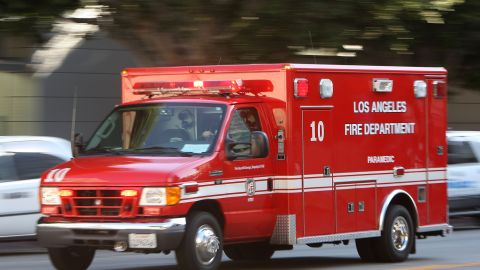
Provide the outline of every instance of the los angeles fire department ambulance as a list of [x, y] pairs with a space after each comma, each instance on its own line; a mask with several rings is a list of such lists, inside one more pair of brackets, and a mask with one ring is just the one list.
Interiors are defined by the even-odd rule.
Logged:
[[53, 265], [58, 269], [87, 269], [97, 249], [150, 253], [175, 251], [178, 263], [183, 269], [218, 269], [223, 251], [232, 260], [268, 260], [275, 251], [289, 249], [298, 243], [318, 247], [325, 243], [346, 243], [354, 239], [361, 259], [393, 262], [405, 260], [415, 249], [415, 239], [433, 235], [444, 235], [452, 230], [447, 221], [446, 164], [446, 69], [439, 68], [317, 65], [301, 64], [260, 64], [252, 65], [133, 68], [122, 71], [123, 100], [97, 129], [80, 156], [43, 174], [40, 193], [43, 217], [37, 226], [40, 245], [47, 247]]

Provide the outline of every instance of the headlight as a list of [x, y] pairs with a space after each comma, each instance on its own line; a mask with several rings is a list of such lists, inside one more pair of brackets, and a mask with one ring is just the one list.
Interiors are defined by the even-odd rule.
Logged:
[[59, 205], [61, 204], [61, 200], [59, 194], [59, 189], [55, 187], [42, 187], [41, 190], [41, 203], [44, 205]]
[[179, 187], [152, 187], [150, 188], [145, 188], [143, 189], [140, 201], [140, 206], [158, 206], [173, 205], [177, 204], [180, 200], [181, 190]]

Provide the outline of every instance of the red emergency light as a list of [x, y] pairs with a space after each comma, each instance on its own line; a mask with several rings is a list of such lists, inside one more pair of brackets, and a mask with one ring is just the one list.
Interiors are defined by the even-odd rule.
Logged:
[[165, 81], [155, 82], [138, 82], [133, 85], [133, 94], [142, 95], [150, 95], [173, 94], [183, 93], [184, 94], [191, 92], [218, 93], [222, 94], [245, 93], [257, 94], [263, 92], [269, 92], [273, 91], [273, 83], [269, 80], [249, 80], [235, 79], [237, 80], [205, 81], [200, 80], [192, 81], [175, 81], [169, 82]]
[[308, 94], [308, 80], [304, 78], [298, 78], [294, 80], [294, 96], [297, 97], [306, 97]]

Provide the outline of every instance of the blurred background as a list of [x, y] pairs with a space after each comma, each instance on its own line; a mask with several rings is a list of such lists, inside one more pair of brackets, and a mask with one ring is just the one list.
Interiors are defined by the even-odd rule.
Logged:
[[52, 0], [0, 0], [0, 135], [42, 135], [69, 138], [74, 92], [78, 91], [77, 128], [87, 139], [98, 124], [120, 99], [120, 73], [123, 67], [287, 62], [329, 64], [443, 66], [449, 70], [449, 127], [458, 130], [480, 130], [480, 0], [346, 0], [330, 1], [308, 0], [243, 0], [168, 0], [164, 1], [146, 0], [100, 0], [96, 1]]

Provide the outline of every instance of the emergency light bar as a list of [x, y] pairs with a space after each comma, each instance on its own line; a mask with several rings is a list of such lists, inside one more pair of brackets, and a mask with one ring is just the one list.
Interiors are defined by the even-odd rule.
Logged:
[[198, 91], [224, 94], [241, 93], [248, 93], [257, 94], [263, 92], [269, 92], [273, 91], [273, 85], [270, 80], [247, 80], [238, 79], [234, 80], [212, 81], [203, 81], [199, 80], [193, 81], [175, 81], [169, 82], [165, 81], [155, 82], [138, 82], [133, 85], [133, 94], [143, 95], [172, 94], [194, 92]]

